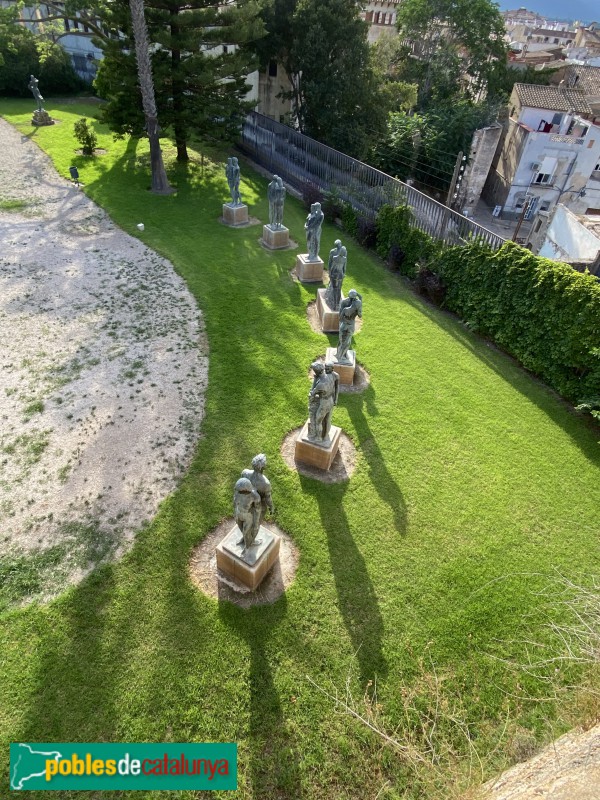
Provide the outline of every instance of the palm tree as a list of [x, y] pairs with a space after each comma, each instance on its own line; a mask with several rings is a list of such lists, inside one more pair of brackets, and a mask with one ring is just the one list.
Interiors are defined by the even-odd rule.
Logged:
[[139, 84], [141, 89], [143, 109], [145, 114], [147, 131], [150, 145], [152, 183], [152, 192], [159, 194], [170, 194], [174, 191], [168, 181], [162, 157], [159, 139], [159, 131], [150, 56], [148, 35], [144, 13], [144, 0], [129, 0], [136, 54]]

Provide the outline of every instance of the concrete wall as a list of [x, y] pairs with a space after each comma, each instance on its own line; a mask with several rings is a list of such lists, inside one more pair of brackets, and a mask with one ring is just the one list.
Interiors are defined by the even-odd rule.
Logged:
[[256, 111], [279, 122], [289, 123], [291, 114], [292, 104], [290, 99], [283, 99], [277, 96], [282, 91], [290, 91], [291, 85], [283, 68], [280, 64], [277, 64], [277, 75], [273, 76], [269, 75], [269, 69], [259, 73], [258, 92], [258, 100]]
[[482, 193], [503, 129], [499, 123], [495, 123], [490, 126], [475, 131], [472, 141], [465, 171], [456, 208], [462, 208], [464, 214], [468, 216], [470, 211], [475, 207]]

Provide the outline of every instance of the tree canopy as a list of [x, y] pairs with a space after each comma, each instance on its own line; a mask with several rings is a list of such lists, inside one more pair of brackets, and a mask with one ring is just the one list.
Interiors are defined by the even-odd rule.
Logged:
[[29, 96], [28, 82], [30, 74], [34, 74], [39, 78], [42, 92], [50, 94], [71, 92], [81, 88], [81, 83], [74, 70], [69, 56], [58, 43], [54, 42], [48, 33], [34, 33], [19, 23], [19, 9], [16, 4], [6, 8], [0, 8], [0, 94], [11, 96]]
[[403, 0], [398, 9], [397, 24], [401, 39], [407, 46], [412, 56], [413, 77], [419, 82], [419, 102], [422, 107], [430, 100], [444, 100], [458, 93], [477, 99], [497, 70], [505, 69], [507, 48], [504, 38], [505, 31], [504, 22], [497, 5], [489, 0]]
[[[246, 46], [248, 42], [262, 36], [263, 26], [255, 0], [239, 0], [235, 3], [220, 4], [212, 0], [190, 0], [186, 2], [150, 0], [145, 3], [147, 28], [150, 42], [158, 118], [163, 126], [172, 126], [176, 142], [178, 160], [188, 160], [187, 143], [191, 134], [207, 137], [231, 137], [238, 129], [248, 104], [243, 101], [249, 88], [245, 80], [254, 67], [253, 58]], [[121, 134], [142, 135], [145, 122], [136, 68], [129, 3], [125, 0], [115, 0], [102, 9], [102, 23], [113, 35], [98, 42], [105, 53], [95, 83], [99, 94], [108, 101], [102, 116], [114, 131]]]
[[268, 35], [256, 47], [264, 65], [273, 58], [283, 66], [291, 85], [292, 112], [301, 131], [352, 156], [364, 157], [372, 141], [376, 140], [385, 128], [387, 99], [381, 94], [371, 61], [367, 35], [368, 26], [360, 17], [360, 6], [353, 0], [276, 0], [263, 12]]

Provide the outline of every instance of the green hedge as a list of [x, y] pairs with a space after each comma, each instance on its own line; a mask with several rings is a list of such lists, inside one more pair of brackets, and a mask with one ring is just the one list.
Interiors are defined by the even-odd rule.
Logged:
[[539, 257], [510, 241], [495, 253], [478, 243], [444, 249], [436, 267], [447, 287], [446, 306], [462, 317], [472, 328], [493, 339], [496, 343], [519, 359], [524, 366], [541, 377], [565, 397], [574, 401], [582, 402], [600, 393], [600, 284], [592, 275], [579, 273], [567, 265]]
[[377, 252], [384, 260], [401, 253], [400, 271], [411, 278], [415, 276], [419, 261], [429, 261], [428, 267], [441, 277], [447, 288], [445, 306], [460, 316], [472, 329], [490, 338], [569, 400], [594, 407], [600, 394], [600, 284], [593, 275], [578, 273], [569, 266], [533, 255], [530, 251], [510, 242], [496, 252], [477, 242], [462, 246], [444, 247], [425, 234], [411, 226], [412, 214], [409, 208], [384, 206], [377, 218]]
[[387, 261], [402, 274], [410, 278], [415, 277], [419, 267], [419, 261], [428, 261], [439, 251], [440, 247], [431, 237], [412, 226], [412, 211], [406, 206], [391, 207], [386, 205], [380, 209], [377, 219], [377, 252], [380, 257]]

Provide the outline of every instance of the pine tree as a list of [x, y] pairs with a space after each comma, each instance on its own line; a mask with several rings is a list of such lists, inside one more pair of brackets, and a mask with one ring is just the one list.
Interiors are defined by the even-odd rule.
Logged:
[[[255, 0], [244, 0], [219, 4], [211, 0], [191, 0], [187, 3], [149, 0], [145, 4], [158, 116], [164, 126], [172, 126], [179, 161], [188, 161], [187, 144], [192, 133], [201, 137], [228, 138], [235, 134], [249, 105], [243, 101], [248, 89], [246, 78], [255, 65], [245, 46], [248, 41], [261, 35], [263, 27]], [[140, 89], [136, 80], [131, 18], [127, 0], [117, 0], [107, 5], [103, 21], [116, 35], [100, 43], [105, 51], [96, 82], [99, 93], [108, 100], [103, 112], [104, 118], [116, 133], [140, 135], [145, 123]]]

